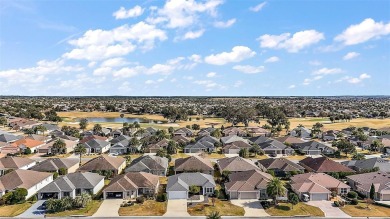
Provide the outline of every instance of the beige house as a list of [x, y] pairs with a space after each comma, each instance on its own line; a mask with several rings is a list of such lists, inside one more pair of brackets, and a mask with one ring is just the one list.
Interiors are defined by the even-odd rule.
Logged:
[[71, 173], [76, 172], [76, 171], [79, 167], [79, 159], [75, 158], [50, 158], [38, 163], [37, 165], [36, 165], [29, 169], [32, 170], [42, 172], [58, 172], [62, 168], [66, 170], [66, 173]]
[[5, 173], [11, 170], [22, 169], [26, 170], [32, 167], [36, 164], [36, 161], [28, 158], [18, 157], [2, 157], [4, 158], [0, 158], [0, 176], [7, 174]]
[[352, 188], [353, 189], [369, 197], [370, 193], [371, 186], [374, 185], [375, 191], [375, 197], [374, 199], [378, 201], [390, 201], [390, 173], [380, 172], [370, 172], [372, 173], [367, 173], [354, 175], [346, 177], [349, 184]]
[[184, 172], [200, 172], [206, 174], [214, 175], [214, 168], [210, 160], [209, 159], [205, 159], [197, 156], [190, 156], [192, 157], [183, 158], [179, 158], [175, 160], [175, 164], [174, 169], [176, 174]]
[[111, 176], [115, 176], [121, 174], [124, 170], [126, 166], [126, 161], [124, 158], [120, 157], [114, 157], [106, 155], [102, 155], [100, 156], [95, 158], [89, 161], [80, 167], [78, 170], [82, 172], [105, 172], [110, 171], [114, 174]]

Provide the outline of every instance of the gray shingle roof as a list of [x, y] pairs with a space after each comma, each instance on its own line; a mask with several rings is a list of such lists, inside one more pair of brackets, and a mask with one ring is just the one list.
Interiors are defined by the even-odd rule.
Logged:
[[213, 176], [206, 174], [195, 172], [197, 173], [183, 173], [175, 175], [168, 177], [167, 191], [188, 191], [190, 186], [194, 185], [198, 186], [207, 187], [215, 187], [215, 182], [213, 178]]
[[342, 162], [342, 164], [353, 169], [358, 170], [369, 170], [375, 168], [373, 167], [378, 167], [380, 171], [386, 172], [390, 172], [390, 162], [381, 158], [369, 158], [371, 159], [360, 160], [356, 160], [346, 161]]
[[147, 170], [149, 171], [160, 170], [166, 170], [168, 166], [168, 159], [164, 157], [160, 157], [151, 155], [147, 155], [135, 159], [131, 162], [130, 166], [126, 169], [126, 172], [139, 172]]
[[79, 188], [88, 189], [92, 189], [97, 185], [103, 180], [104, 180], [104, 176], [99, 175], [99, 174], [87, 172], [81, 173], [82, 172], [78, 172], [74, 173], [70, 173], [64, 176], [58, 178], [40, 190], [39, 192], [53, 192], [68, 191], [72, 191], [75, 189]]

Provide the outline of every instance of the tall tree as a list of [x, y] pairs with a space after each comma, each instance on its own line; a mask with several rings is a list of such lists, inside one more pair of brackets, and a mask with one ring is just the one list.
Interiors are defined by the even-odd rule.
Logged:
[[99, 124], [95, 124], [93, 128], [93, 133], [96, 134], [96, 135], [101, 133], [102, 131], [102, 126]]
[[292, 207], [293, 210], [294, 205], [298, 204], [299, 203], [299, 199], [297, 195], [294, 193], [290, 193], [288, 197], [288, 201], [291, 203]]
[[85, 118], [81, 118], [79, 122], [80, 129], [84, 130], [82, 131], [84, 132], [88, 125], [88, 120]]
[[75, 154], [78, 154], [79, 156], [79, 164], [81, 167], [81, 161], [82, 155], [86, 153], [87, 151], [84, 145], [82, 144], [77, 144], [77, 145], [74, 150]]
[[60, 139], [57, 139], [54, 143], [52, 147], [52, 154], [61, 154], [65, 153], [66, 149], [66, 144], [63, 140], [59, 138]]
[[370, 194], [369, 192], [370, 198], [370, 199], [374, 200], [375, 196], [375, 188], [373, 184], [372, 184], [370, 188]]
[[279, 178], [275, 177], [274, 176], [268, 184], [267, 183], [266, 191], [268, 196], [272, 198], [273, 198], [275, 204], [277, 205], [277, 197], [284, 196], [286, 191], [283, 185], [283, 183]]

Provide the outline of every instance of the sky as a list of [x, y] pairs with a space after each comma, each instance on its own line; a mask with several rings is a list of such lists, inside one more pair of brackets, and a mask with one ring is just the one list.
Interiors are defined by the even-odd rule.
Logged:
[[390, 95], [390, 1], [386, 0], [321, 0], [293, 0], [289, 1], [275, 0], [262, 1], [258, 0], [152, 0], [146, 1], [58, 0], [54, 1], [44, 0], [0, 0], [0, 95], [89, 96], [287, 96], [378, 95]]

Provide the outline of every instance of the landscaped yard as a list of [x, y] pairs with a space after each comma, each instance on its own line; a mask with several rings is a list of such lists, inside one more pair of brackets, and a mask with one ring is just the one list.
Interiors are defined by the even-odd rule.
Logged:
[[32, 205], [30, 202], [26, 202], [22, 204], [9, 205], [1, 206], [0, 209], [0, 217], [14, 217], [22, 213], [28, 209]]
[[153, 200], [147, 200], [142, 204], [136, 204], [132, 206], [126, 207], [121, 207], [119, 210], [119, 215], [122, 216], [161, 216], [166, 213], [167, 207], [167, 202], [157, 202]]
[[190, 156], [191, 155], [188, 155], [184, 153], [178, 153], [171, 155], [172, 160], [173, 159], [182, 158], [186, 158]]
[[208, 154], [210, 153], [204, 153], [204, 158], [212, 159], [216, 159], [225, 158], [225, 155], [223, 154], [218, 153], [214, 153]]
[[164, 184], [166, 185], [167, 183], [168, 177], [159, 177], [159, 182], [161, 185]]
[[324, 217], [324, 212], [322, 212], [319, 208], [312, 206], [307, 205], [301, 202], [300, 202], [292, 208], [290, 203], [279, 203], [278, 206], [274, 206], [267, 209], [265, 211], [272, 216], [285, 216], [304, 215], [317, 216]]
[[86, 206], [86, 208], [65, 211], [52, 214], [47, 214], [47, 216], [52, 217], [64, 217], [73, 215], [77, 215], [92, 216], [99, 208], [102, 203], [102, 201], [98, 200], [94, 200]]
[[243, 208], [232, 204], [231, 202], [227, 201], [222, 201], [218, 199], [216, 199], [215, 206], [212, 206], [212, 203], [210, 198], [208, 204], [197, 204], [196, 206], [188, 208], [188, 213], [192, 216], [200, 216], [209, 215], [211, 212], [216, 211], [220, 212], [220, 215], [227, 216], [243, 216], [245, 212]]
[[362, 202], [361, 202], [357, 204], [359, 205], [346, 205], [342, 208], [340, 209], [342, 210], [347, 214], [353, 217], [363, 217], [361, 216], [368, 217], [389, 217], [390, 215], [390, 208], [372, 204], [372, 205], [369, 206], [369, 209], [366, 208], [366, 204]]

